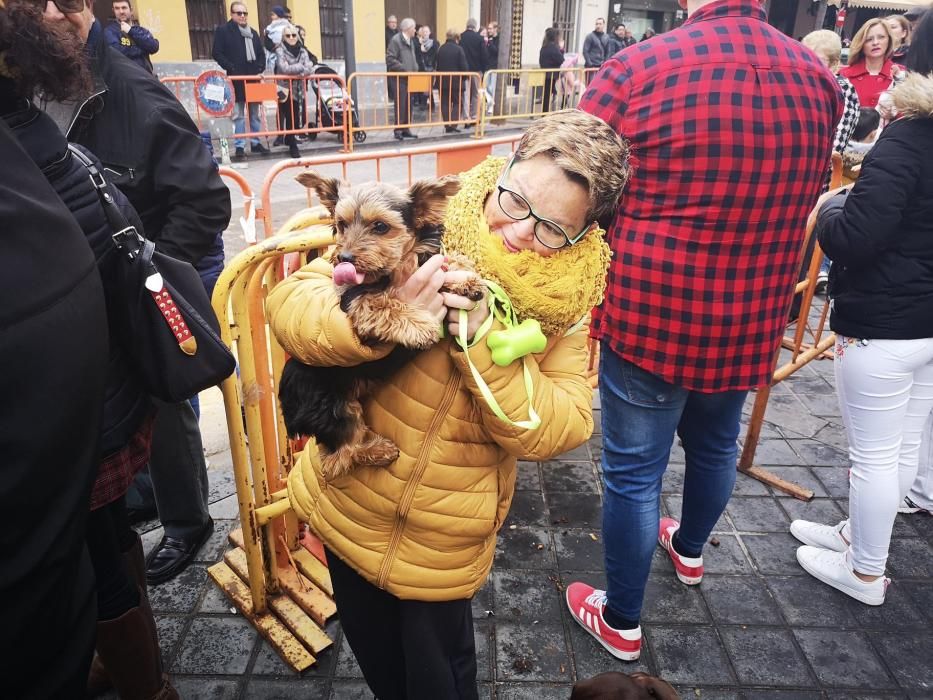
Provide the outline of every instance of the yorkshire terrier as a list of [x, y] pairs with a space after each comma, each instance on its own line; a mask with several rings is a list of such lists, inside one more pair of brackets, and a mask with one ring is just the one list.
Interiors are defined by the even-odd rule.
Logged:
[[[412, 306], [398, 298], [397, 290], [426, 259], [440, 252], [444, 217], [449, 198], [459, 190], [459, 180], [452, 176], [414, 183], [407, 191], [385, 183], [368, 183], [352, 187], [309, 171], [298, 175], [295, 180], [316, 192], [321, 203], [333, 215], [336, 244], [330, 254], [340, 305], [363, 344], [393, 343], [396, 347], [381, 360], [352, 367], [315, 367], [290, 359], [284, 367], [279, 390], [280, 405], [288, 434], [314, 436], [321, 452], [323, 476], [330, 480], [349, 473], [354, 466], [387, 467], [399, 457], [398, 447], [390, 440], [375, 433], [364, 423], [362, 401], [380, 381], [388, 378], [420, 351], [432, 346], [440, 339], [441, 323], [423, 308]], [[487, 292], [480, 276], [473, 274], [465, 283], [441, 290], [479, 301]], [[452, 254], [447, 261], [450, 269], [474, 270], [468, 259]]]

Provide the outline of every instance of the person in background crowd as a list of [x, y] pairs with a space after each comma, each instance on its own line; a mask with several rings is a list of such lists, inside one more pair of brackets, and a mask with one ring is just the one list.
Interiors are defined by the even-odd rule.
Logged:
[[117, 0], [112, 3], [114, 20], [108, 23], [105, 29], [105, 33], [108, 44], [152, 74], [153, 71], [151, 56], [159, 51], [159, 41], [153, 36], [151, 32], [134, 22], [132, 6], [129, 0]]
[[830, 277], [830, 293], [833, 299], [830, 326], [837, 335], [834, 366], [837, 390], [849, 447], [850, 470], [848, 519], [831, 526], [795, 519], [789, 531], [804, 544], [797, 551], [797, 560], [808, 574], [867, 605], [883, 605], [890, 580], [884, 577], [897, 510], [905, 505], [916, 477], [923, 429], [933, 410], [933, 251], [933, 158], [933, 15], [928, 14], [917, 25], [906, 61], [907, 77], [891, 92], [899, 117], [885, 128], [863, 162], [859, 178], [849, 191], [829, 197], [819, 211], [816, 228], [820, 244], [835, 261]]
[[[445, 123], [445, 133], [455, 133], [459, 131], [457, 124], [450, 122], [457, 122], [461, 114], [461, 101], [463, 90], [463, 78], [459, 76], [439, 76], [439, 94], [441, 114]], [[460, 34], [454, 29], [447, 29], [445, 44], [439, 47], [436, 59], [436, 69], [439, 73], [450, 72], [468, 72], [469, 68], [466, 56], [462, 48], [459, 44]]]
[[646, 29], [641, 38], [640, 41], [645, 41], [653, 37], [657, 34], [654, 29], [650, 27]]
[[585, 38], [582, 51], [586, 68], [598, 68], [609, 57], [608, 50], [608, 38], [605, 32], [605, 19], [601, 17], [596, 19], [594, 31], [588, 34]]
[[631, 30], [626, 28], [625, 33], [625, 37], [624, 39], [626, 47], [631, 46], [638, 43], [633, 34]]
[[[304, 113], [306, 82], [302, 79], [312, 74], [314, 64], [309, 53], [301, 43], [297, 27], [290, 25], [282, 31], [282, 42], [276, 49], [276, 74], [287, 76], [289, 79], [279, 81], [279, 88], [284, 91], [284, 99], [279, 100], [279, 112], [282, 116], [283, 130], [287, 131], [301, 128], [305, 118]], [[289, 148], [290, 158], [301, 158], [295, 133], [284, 136], [284, 142]]]
[[840, 74], [851, 81], [856, 90], [861, 107], [875, 108], [878, 103], [879, 96], [891, 86], [897, 69], [891, 59], [894, 49], [894, 45], [888, 25], [880, 17], [866, 21], [852, 39], [847, 65], [840, 70]]
[[[467, 58], [468, 65], [471, 72], [483, 75], [487, 68], [487, 54], [484, 40], [477, 31], [478, 24], [476, 19], [471, 18], [467, 21], [465, 31], [461, 33], [460, 44]], [[478, 96], [480, 84], [478, 77], [471, 77], [469, 81], [464, 81], [464, 88], [470, 91], [467, 99], [463, 100], [464, 118], [468, 121], [475, 121], [477, 117]]]
[[[388, 73], [413, 73], [418, 72], [415, 35], [415, 21], [411, 18], [404, 18], [400, 24], [400, 31], [392, 38], [386, 51], [386, 65]], [[395, 123], [397, 127], [394, 131], [394, 136], [398, 140], [405, 138], [417, 138], [408, 125], [411, 119], [411, 97], [408, 90], [408, 78], [404, 76], [389, 76], [390, 82], [395, 84]]]
[[889, 30], [895, 45], [895, 49], [890, 59], [897, 64], [903, 66], [910, 43], [911, 23], [905, 16], [896, 14], [885, 17], [884, 20]]
[[[427, 25], [422, 25], [416, 29], [416, 53], [419, 71], [433, 73], [435, 69], [438, 45], [431, 35], [431, 28]], [[413, 103], [423, 110], [430, 101], [431, 109], [434, 109], [433, 88], [433, 80], [427, 93], [416, 93]]]
[[[248, 25], [248, 10], [245, 4], [235, 0], [230, 7], [231, 18], [227, 23], [216, 28], [213, 42], [212, 57], [229, 76], [245, 76], [260, 75], [265, 68], [264, 49], [259, 34]], [[246, 103], [245, 84], [242, 80], [233, 81], [236, 114], [234, 118], [234, 134], [244, 134], [246, 117], [248, 111], [250, 132], [255, 133], [261, 130], [260, 103]], [[235, 152], [233, 160], [245, 160], [245, 140], [239, 137], [235, 142]], [[251, 141], [251, 153], [268, 154], [268, 149], [260, 143], [259, 138], [253, 137]]]
[[270, 13], [270, 22], [263, 32], [263, 44], [266, 54], [266, 71], [274, 73], [277, 59], [276, 54], [276, 48], [282, 43], [282, 34], [287, 27], [291, 26], [291, 22], [287, 17], [288, 12], [282, 5], [276, 5], [271, 8]]
[[[487, 26], [487, 34], [488, 38], [486, 46], [487, 54], [487, 58], [486, 71], [496, 71], [499, 66], [499, 24], [495, 21], [490, 21]], [[498, 74], [494, 72], [488, 75], [486, 84], [487, 96], [487, 114], [492, 114], [494, 111], [496, 88]]]
[[[595, 311], [593, 336], [601, 341], [599, 378], [603, 442], [603, 530], [607, 591], [576, 581], [565, 590], [571, 616], [617, 658], [634, 661], [641, 654], [641, 607], [653, 555], [658, 544], [665, 550], [681, 583], [696, 586], [703, 578], [703, 547], [730, 497], [736, 477], [737, 435], [748, 389], [769, 384], [798, 267], [805, 222], [823, 184], [842, 107], [837, 81], [812, 52], [768, 24], [763, 6], [746, 0], [688, 0], [686, 23], [659, 38], [611, 57], [591, 82], [579, 107], [605, 120], [627, 140], [640, 161], [610, 227], [608, 240], [613, 250], [605, 302]], [[658, 518], [661, 487], [675, 434], [682, 440], [686, 467], [681, 518]], [[757, 68], [768, 55], [782, 57], [765, 72]], [[723, 42], [722, 37], [743, 37], [743, 41]], [[728, 294], [710, 294], [716, 288], [728, 288]]]
[[607, 38], [607, 58], [612, 56], [619, 51], [626, 48], [625, 35], [626, 29], [625, 25], [620, 23], [615, 25], [612, 35]]
[[544, 43], [539, 53], [539, 67], [547, 70], [544, 79], [542, 102], [542, 112], [546, 113], [550, 111], [552, 101], [559, 76], [559, 70], [564, 60], [564, 55], [557, 44], [561, 36], [561, 30], [552, 27], [546, 29]]
[[[857, 94], [851, 82], [838, 74], [841, 62], [841, 41], [838, 35], [830, 30], [817, 30], [806, 35], [802, 40], [803, 45], [812, 50], [835, 76], [842, 93], [844, 106], [843, 114], [836, 128], [833, 145], [833, 150], [841, 155], [845, 152], [859, 119], [860, 107]], [[824, 291], [828, 282], [828, 278], [831, 261], [828, 256], [824, 256], [817, 280], [816, 289], [818, 293]], [[815, 240], [811, 239], [808, 250], [802, 262], [801, 279], [806, 277]], [[795, 297], [791, 310], [790, 317], [796, 320], [799, 310], [799, 297]]]
[[924, 7], [914, 6], [907, 10], [903, 16], [909, 21], [911, 28], [911, 32], [915, 29], [920, 20], [930, 7]]
[[389, 15], [386, 20], [385, 33], [385, 45], [387, 49], [391, 40], [398, 32], [398, 21], [396, 15]]
[[[154, 77], [141, 71], [130, 61], [104, 43], [102, 25], [96, 21], [88, 1], [80, 13], [63, 14], [51, 1], [45, 9], [45, 19], [76, 34], [86, 45], [96, 86], [106, 85], [75, 103], [44, 102], [41, 107], [54, 117], [68, 139], [87, 148], [103, 161], [111, 182], [122, 190], [138, 213], [147, 235], [163, 253], [197, 266], [215, 248], [230, 220], [230, 194], [186, 109]], [[197, 417], [190, 403], [160, 404], [154, 423], [149, 471], [155, 503], [166, 534], [146, 558], [146, 580], [151, 586], [163, 582], [182, 572], [214, 529], [207, 506], [208, 488], [206, 467]]]
[[[106, 301], [92, 251], [79, 225], [4, 119], [0, 119], [0, 278], [0, 362], [7, 371], [0, 373], [0, 392], [9, 399], [0, 404], [0, 545], [3, 561], [0, 577], [0, 657], [5, 667], [3, 697], [36, 700], [84, 697], [95, 641], [96, 604], [95, 577], [85, 544], [89, 497], [100, 460], [99, 441], [108, 366]], [[15, 74], [20, 94], [40, 93], [61, 101], [77, 98], [92, 87], [81, 57], [82, 43], [43, 23], [41, 7], [0, 2], [0, 90], [5, 90]]]

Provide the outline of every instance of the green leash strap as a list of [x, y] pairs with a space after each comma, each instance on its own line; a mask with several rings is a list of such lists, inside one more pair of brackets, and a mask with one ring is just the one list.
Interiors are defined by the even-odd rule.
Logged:
[[481, 325], [471, 342], [467, 341], [468, 312], [464, 309], [460, 310], [458, 326], [459, 332], [456, 341], [464, 353], [473, 378], [479, 389], [481, 394], [496, 417], [508, 424], [527, 430], [537, 430], [543, 421], [533, 408], [534, 386], [526, 357], [522, 357], [524, 386], [529, 406], [529, 420], [513, 421], [505, 414], [470, 357], [469, 349], [487, 335], [496, 318], [509, 329], [517, 325], [517, 317], [507, 296], [500, 286], [493, 282], [484, 280], [490, 293], [488, 301], [491, 312]]

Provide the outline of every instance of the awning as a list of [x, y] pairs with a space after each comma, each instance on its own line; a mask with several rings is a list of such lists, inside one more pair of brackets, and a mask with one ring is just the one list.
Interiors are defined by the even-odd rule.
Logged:
[[905, 11], [915, 7], [929, 7], [930, 3], [929, 0], [849, 0], [848, 6], [851, 8], [859, 8], [857, 7], [896, 11]]

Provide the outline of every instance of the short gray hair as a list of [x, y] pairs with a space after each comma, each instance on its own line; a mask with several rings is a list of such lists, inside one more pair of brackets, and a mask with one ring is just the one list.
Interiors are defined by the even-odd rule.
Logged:
[[475, 30], [478, 26], [478, 21], [474, 18], [468, 18], [466, 25], [466, 29], [471, 30]]
[[401, 31], [405, 31], [416, 26], [415, 20], [411, 18], [405, 18], [400, 21], [399, 27]]

